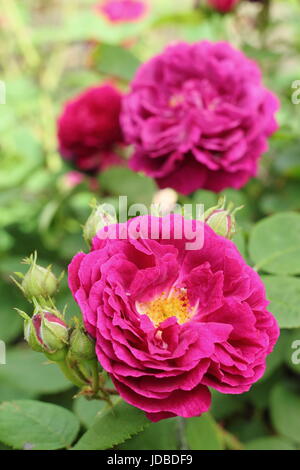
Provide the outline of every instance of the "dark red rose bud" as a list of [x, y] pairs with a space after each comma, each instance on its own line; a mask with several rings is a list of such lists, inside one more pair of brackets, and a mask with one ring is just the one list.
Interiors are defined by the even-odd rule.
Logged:
[[120, 158], [116, 153], [116, 146], [123, 143], [123, 139], [119, 119], [121, 109], [122, 95], [116, 88], [111, 85], [107, 84], [101, 86], [89, 88], [81, 94], [66, 103], [62, 113], [58, 120], [57, 129], [59, 145], [59, 150], [63, 158], [73, 164], [74, 167], [80, 171], [92, 174], [96, 173], [111, 165], [119, 162]]

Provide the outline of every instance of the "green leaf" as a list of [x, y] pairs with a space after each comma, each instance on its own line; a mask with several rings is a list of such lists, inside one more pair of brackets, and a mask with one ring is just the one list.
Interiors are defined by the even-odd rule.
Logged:
[[299, 392], [294, 391], [286, 386], [281, 384], [276, 386], [271, 394], [271, 417], [272, 423], [277, 432], [285, 437], [294, 441], [300, 444], [300, 399]]
[[129, 81], [132, 79], [136, 71], [140, 64], [140, 61], [130, 51], [119, 46], [106, 44], [102, 43], [96, 50], [94, 56], [96, 67], [98, 71], [107, 75]]
[[257, 270], [261, 270], [273, 274], [300, 274], [300, 214], [290, 212], [273, 215], [257, 223], [251, 232], [249, 243], [249, 253], [256, 266]]
[[190, 418], [186, 420], [186, 436], [187, 440], [190, 450], [223, 450], [223, 444], [221, 435], [216, 423], [210, 415], [206, 413], [200, 417]]
[[178, 448], [177, 435], [177, 420], [173, 418], [169, 419], [163, 420], [157, 423], [152, 423], [142, 432], [127, 441], [119, 447], [122, 450], [175, 450]]
[[246, 242], [245, 237], [245, 233], [240, 230], [242, 229], [238, 229], [237, 233], [233, 236], [232, 241], [236, 246], [238, 250], [245, 260], [247, 257]]
[[0, 450], [11, 450], [11, 448], [7, 446], [3, 445], [5, 444], [0, 443]]
[[56, 364], [51, 364], [43, 354], [32, 351], [27, 348], [19, 347], [15, 349], [7, 351], [7, 364], [0, 367], [0, 383], [5, 382], [11, 386], [23, 389], [27, 392], [34, 395], [41, 394], [46, 394], [57, 393], [69, 389], [72, 385], [64, 376]]
[[87, 400], [85, 397], [81, 396], [75, 399], [73, 410], [78, 417], [81, 423], [87, 428], [91, 426], [95, 419], [97, 414], [103, 410], [107, 406], [105, 402], [100, 400]]
[[286, 342], [285, 355], [285, 361], [289, 368], [294, 372], [300, 374], [300, 329], [296, 329], [291, 332], [290, 331]]
[[68, 410], [53, 404], [29, 400], [15, 400], [17, 401], [5, 402], [0, 405], [0, 441], [16, 449], [39, 450], [53, 450], [63, 448], [70, 446], [78, 434], [79, 428], [79, 422], [75, 415]]
[[[266, 214], [270, 214], [278, 212], [297, 210], [300, 208], [300, 189], [298, 181], [297, 183], [288, 183], [279, 193], [274, 187], [274, 192], [265, 194], [259, 201], [259, 206], [262, 211]], [[299, 156], [297, 156], [297, 157], [299, 161]]]
[[231, 433], [241, 442], [246, 442], [259, 437], [263, 437], [267, 435], [269, 430], [267, 426], [264, 421], [260, 417], [258, 413], [250, 418], [245, 416], [236, 418], [227, 426], [227, 430]]
[[[34, 392], [29, 392], [26, 390], [22, 389], [22, 385], [18, 386], [15, 384], [11, 385], [9, 382], [0, 380], [0, 403], [4, 401], [14, 400], [21, 399], [31, 399], [36, 398], [37, 394], [33, 393]], [[4, 367], [1, 364], [0, 368]]]
[[217, 421], [221, 421], [238, 412], [241, 411], [245, 402], [245, 395], [238, 395], [224, 394], [219, 392], [212, 389], [212, 401], [211, 414]]
[[[274, 374], [267, 380], [263, 380], [261, 379], [251, 387], [250, 391], [244, 395], [246, 403], [251, 403], [258, 415], [258, 413], [268, 409], [270, 402], [270, 394], [273, 389], [278, 383], [282, 376], [281, 376], [280, 372]], [[246, 440], [254, 439], [258, 437], [258, 434], [252, 433], [253, 435], [249, 436]], [[250, 427], [246, 425], [245, 428], [247, 429]], [[254, 420], [251, 420], [252, 425]], [[236, 398], [235, 394], [233, 398]]]
[[112, 407], [107, 407], [98, 414], [93, 424], [88, 430], [80, 439], [74, 447], [75, 450], [101, 450], [108, 449], [123, 442], [144, 429], [149, 423], [149, 421], [143, 412], [119, 399]]
[[249, 224], [249, 220], [251, 219], [251, 201], [248, 200], [245, 194], [240, 191], [229, 188], [225, 190], [220, 194], [226, 197], [227, 204], [228, 203], [232, 202], [236, 208], [237, 207], [244, 206], [236, 215], [236, 219], [238, 227], [240, 226], [244, 226], [245, 224]]
[[[23, 322], [20, 317], [14, 309], [14, 307], [25, 308], [26, 303], [22, 295], [18, 292], [18, 288], [3, 282], [3, 284], [0, 279], [0, 297], [1, 301], [0, 308], [0, 340], [7, 342], [11, 341], [18, 337], [22, 330]], [[12, 291], [14, 295], [12, 295]]]
[[0, 189], [15, 188], [41, 164], [41, 159], [42, 157], [40, 144], [33, 135], [29, 129], [19, 127], [11, 135], [11, 142], [9, 142], [10, 148], [7, 148], [5, 153], [1, 152], [0, 163]]
[[286, 331], [283, 330], [271, 354], [267, 355], [266, 366], [266, 370], [263, 376], [258, 383], [260, 383], [268, 379], [284, 362], [285, 353], [286, 349], [286, 339], [287, 341]]
[[299, 307], [300, 301], [300, 279], [286, 276], [262, 276], [262, 279], [266, 288], [267, 296], [271, 303], [268, 308], [275, 316], [281, 328], [300, 328], [300, 311]]
[[197, 190], [193, 195], [193, 202], [197, 204], [204, 204], [204, 211], [205, 211], [214, 206], [217, 205], [218, 199], [215, 193], [212, 192], [207, 190]]
[[127, 168], [118, 167], [114, 167], [101, 173], [100, 176], [100, 183], [102, 190], [109, 192], [114, 195], [123, 195], [128, 197], [128, 204], [139, 203], [149, 205], [151, 202], [154, 194], [157, 189], [153, 180], [139, 173], [134, 172]]
[[296, 448], [292, 443], [285, 439], [280, 437], [263, 437], [261, 438], [252, 440], [246, 443], [245, 448], [247, 450], [296, 450]]

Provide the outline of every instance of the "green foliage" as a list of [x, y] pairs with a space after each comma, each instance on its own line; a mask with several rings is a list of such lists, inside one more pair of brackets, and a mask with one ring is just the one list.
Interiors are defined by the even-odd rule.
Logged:
[[17, 400], [13, 401], [3, 402], [0, 406], [0, 441], [16, 449], [31, 450], [52, 450], [69, 447], [78, 434], [79, 428], [79, 423], [75, 416], [69, 411], [56, 405], [30, 400]]
[[93, 423], [98, 414], [98, 413], [102, 412], [106, 405], [105, 401], [95, 400], [88, 400], [84, 397], [79, 397], [75, 399], [73, 408], [74, 412], [78, 417], [80, 421], [85, 427], [85, 428], [89, 428]]
[[100, 174], [100, 183], [103, 190], [108, 192], [113, 195], [120, 195], [128, 197], [128, 204], [141, 203], [145, 204], [147, 208], [151, 202], [155, 192], [156, 186], [153, 180], [141, 174], [133, 172], [127, 168], [116, 167], [105, 171]]
[[21, 295], [17, 291], [14, 297], [11, 296], [11, 287], [6, 283], [1, 283], [0, 279], [0, 296], [1, 300], [0, 309], [0, 338], [4, 341], [8, 342], [13, 340], [18, 337], [23, 327], [23, 323], [20, 318], [13, 309], [17, 305], [19, 305], [21, 309], [26, 303]]
[[189, 418], [186, 423], [186, 437], [188, 445], [191, 450], [220, 450], [224, 448], [222, 437], [220, 431], [212, 417], [207, 413], [200, 417]]
[[143, 412], [131, 406], [119, 399], [113, 406], [108, 406], [101, 410], [96, 416], [95, 420], [83, 436], [82, 436], [74, 447], [74, 450], [99, 450], [108, 449], [123, 442], [144, 429], [149, 423]]
[[258, 270], [267, 272], [273, 274], [289, 275], [300, 274], [300, 214], [294, 213], [277, 214], [263, 220], [255, 225], [250, 235], [249, 246], [249, 253]]
[[140, 61], [128, 50], [118, 46], [106, 44], [101, 44], [95, 51], [94, 55], [95, 65], [97, 69], [100, 73], [106, 74], [110, 76], [128, 81], [132, 79], [134, 75], [140, 64]]
[[38, 353], [23, 347], [18, 347], [7, 352], [7, 364], [4, 366], [0, 366], [0, 385], [3, 381], [13, 387], [20, 388], [27, 394], [31, 394], [35, 396], [48, 393], [55, 393], [66, 390], [72, 386], [66, 379], [56, 365], [50, 364], [43, 354]]
[[179, 447], [178, 424], [176, 419], [172, 418], [172, 419], [163, 420], [157, 423], [151, 423], [145, 430], [129, 439], [125, 441], [125, 443], [119, 446], [119, 450], [175, 450]]
[[279, 437], [262, 437], [264, 438], [255, 439], [246, 443], [245, 449], [248, 450], [296, 450], [296, 447], [294, 446], [288, 441], [283, 438]]
[[300, 279], [286, 276], [262, 276], [267, 291], [267, 295], [271, 302], [269, 308], [271, 312], [275, 315], [281, 328], [296, 328], [300, 327], [300, 312], [299, 308], [300, 296]]
[[300, 414], [300, 401], [299, 390], [294, 390], [286, 385], [284, 384], [279, 384], [273, 391], [271, 395], [271, 419], [274, 427], [278, 433], [296, 443], [300, 444], [300, 422], [299, 418]]
[[286, 347], [284, 353], [284, 358], [287, 365], [295, 374], [300, 374], [300, 329], [295, 329], [288, 333], [286, 340]]

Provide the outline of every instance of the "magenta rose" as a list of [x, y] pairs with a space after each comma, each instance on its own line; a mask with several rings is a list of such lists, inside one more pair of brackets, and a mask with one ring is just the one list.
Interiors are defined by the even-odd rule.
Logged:
[[116, 88], [106, 83], [105, 85], [89, 88], [77, 97], [67, 102], [58, 121], [57, 129], [59, 145], [59, 150], [63, 158], [73, 164], [75, 168], [81, 171], [94, 174], [119, 161], [119, 157], [116, 152], [117, 146], [123, 143], [123, 139], [120, 124], [120, 115], [122, 95]]
[[213, 43], [205, 41], [194, 44], [179, 43], [169, 47], [162, 53], [141, 66], [131, 86], [131, 91], [124, 99], [121, 121], [127, 141], [135, 146], [135, 152], [131, 161], [131, 167], [137, 171], [143, 171], [155, 179], [161, 188], [170, 187], [184, 194], [188, 194], [198, 189], [203, 188], [218, 192], [228, 187], [241, 188], [257, 172], [257, 161], [268, 148], [267, 139], [277, 128], [274, 114], [278, 107], [278, 102], [274, 95], [262, 85], [260, 72], [256, 64], [226, 42]]
[[241, 1], [239, 0], [207, 0], [207, 2], [210, 6], [219, 11], [223, 13], [225, 13], [230, 11]]
[[102, 4], [97, 5], [97, 9], [100, 13], [104, 14], [107, 19], [112, 23], [125, 22], [129, 22], [139, 20], [145, 15], [147, 8], [145, 1], [139, 0], [105, 0]]
[[[246, 264], [232, 242], [218, 235], [208, 226], [199, 221], [186, 221], [179, 214], [162, 218], [142, 216], [122, 224], [111, 225], [99, 232], [94, 239], [91, 253], [77, 253], [69, 267], [69, 284], [74, 297], [81, 309], [87, 331], [96, 339], [96, 350], [99, 362], [111, 376], [117, 390], [125, 401], [145, 411], [149, 419], [154, 421], [178, 415], [184, 417], [198, 416], [209, 409], [211, 400], [209, 386], [221, 392], [236, 394], [246, 392], [264, 373], [267, 355], [271, 352], [279, 334], [277, 322], [267, 309], [267, 302], [264, 287], [257, 273]], [[203, 234], [204, 243], [195, 249], [189, 248], [195, 234]], [[170, 221], [169, 235], [164, 232]]]

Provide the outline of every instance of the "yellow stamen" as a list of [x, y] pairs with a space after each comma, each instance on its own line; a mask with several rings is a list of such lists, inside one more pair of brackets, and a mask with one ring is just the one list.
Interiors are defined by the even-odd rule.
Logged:
[[172, 96], [171, 97], [169, 100], [169, 106], [173, 108], [184, 103], [184, 96], [177, 94], [176, 94]]
[[149, 302], [139, 303], [137, 307], [139, 312], [143, 314], [147, 314], [154, 324], [156, 326], [168, 318], [169, 318], [175, 315], [180, 325], [188, 321], [191, 317], [191, 309], [187, 295], [186, 289], [179, 289], [175, 288], [170, 295], [167, 296], [164, 292], [157, 298]]

